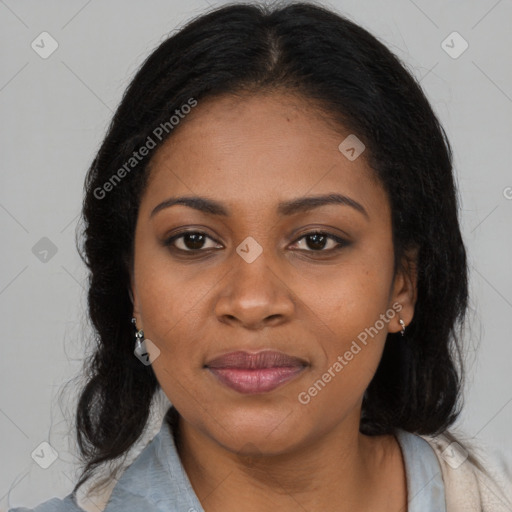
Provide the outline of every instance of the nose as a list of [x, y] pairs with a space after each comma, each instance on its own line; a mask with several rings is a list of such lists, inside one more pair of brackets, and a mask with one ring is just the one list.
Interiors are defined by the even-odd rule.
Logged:
[[242, 326], [247, 329], [259, 330], [267, 326], [276, 326], [289, 321], [295, 311], [295, 305], [292, 292], [276, 269], [270, 268], [263, 253], [255, 261], [248, 263], [241, 258], [235, 264], [233, 269], [226, 277], [225, 285], [221, 291], [215, 306], [215, 313], [220, 322]]

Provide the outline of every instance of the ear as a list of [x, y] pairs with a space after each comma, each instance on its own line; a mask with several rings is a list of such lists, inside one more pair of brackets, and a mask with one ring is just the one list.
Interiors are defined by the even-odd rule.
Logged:
[[403, 329], [398, 320], [402, 319], [406, 327], [410, 324], [413, 318], [415, 306], [417, 298], [417, 276], [418, 254], [418, 248], [407, 250], [402, 260], [402, 264], [398, 268], [393, 285], [389, 307], [397, 303], [401, 305], [401, 309], [395, 309], [400, 312], [390, 321], [389, 328], [389, 332], [398, 332]]

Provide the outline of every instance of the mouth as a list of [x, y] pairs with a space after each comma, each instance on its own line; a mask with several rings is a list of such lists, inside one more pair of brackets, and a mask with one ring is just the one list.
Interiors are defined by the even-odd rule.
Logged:
[[266, 350], [256, 353], [250, 353], [243, 351], [232, 352], [216, 358], [208, 362], [205, 366], [220, 382], [239, 393], [248, 394], [256, 394], [269, 392], [288, 382], [304, 371], [309, 364], [302, 359], [276, 351]]

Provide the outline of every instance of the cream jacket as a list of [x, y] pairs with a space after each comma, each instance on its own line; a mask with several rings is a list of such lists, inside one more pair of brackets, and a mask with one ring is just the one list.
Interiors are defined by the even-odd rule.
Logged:
[[[445, 496], [447, 512], [512, 512], [512, 450], [508, 449], [508, 457], [494, 449], [489, 452], [484, 445], [466, 438], [463, 434], [446, 431], [442, 435], [434, 437], [428, 436], [420, 436], [429, 443], [436, 453], [441, 467], [445, 490]], [[452, 462], [454, 450], [460, 456], [461, 451], [460, 446], [469, 453], [468, 458], [460, 464]]]

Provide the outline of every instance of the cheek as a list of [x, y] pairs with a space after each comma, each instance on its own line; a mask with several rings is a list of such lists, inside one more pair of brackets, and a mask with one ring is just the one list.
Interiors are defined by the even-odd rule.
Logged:
[[199, 348], [204, 345], [204, 339], [201, 343], [200, 327], [202, 316], [200, 312], [201, 302], [208, 290], [203, 280], [197, 288], [168, 277], [164, 278], [160, 276], [153, 280], [146, 280], [139, 295], [141, 299], [141, 312], [145, 326], [144, 330], [146, 337], [152, 340], [161, 350], [167, 361], [174, 362], [179, 365], [181, 360], [188, 358], [191, 363], [199, 358], [200, 353]]
[[360, 387], [362, 392], [375, 372], [379, 362], [386, 339], [389, 323], [396, 313], [389, 308], [389, 296], [392, 280], [393, 264], [392, 253], [380, 252], [381, 258], [369, 256], [365, 259], [364, 252], [358, 261], [335, 271], [312, 307], [326, 329], [327, 336], [319, 338], [323, 349], [324, 357], [314, 375], [317, 379], [329, 370], [336, 375], [332, 389], [346, 386], [349, 381], [351, 386]]
[[352, 265], [341, 270], [331, 277], [329, 287], [325, 289], [321, 301], [321, 309], [324, 313], [324, 319], [336, 334], [339, 334], [342, 339], [349, 337], [357, 337], [359, 333], [374, 325], [381, 315], [385, 313], [388, 308], [389, 297], [392, 280], [392, 265], [375, 265], [362, 261], [360, 263]]
[[139, 296], [141, 300], [141, 314], [145, 324], [144, 332], [146, 338], [151, 340], [158, 348], [160, 352], [158, 356], [152, 363], [152, 368], [161, 387], [171, 402], [186, 411], [192, 397], [202, 396], [197, 391], [197, 372], [202, 368], [204, 340], [200, 330], [201, 320], [200, 310], [201, 302], [207, 292], [205, 279], [197, 283], [197, 287], [190, 283], [185, 282], [181, 273], [165, 271], [154, 265], [141, 271], [139, 275], [142, 283], [139, 288]]
[[180, 360], [187, 357], [192, 361], [194, 353], [201, 344], [195, 339], [196, 326], [200, 324], [198, 311], [201, 300], [211, 286], [207, 279], [197, 280], [191, 283], [184, 272], [179, 270], [163, 249], [141, 243], [135, 259], [135, 280], [140, 311], [143, 321], [145, 337], [155, 343], [161, 352], [160, 356], [154, 363], [155, 369], [162, 367], [164, 360], [166, 367], [180, 366]]

